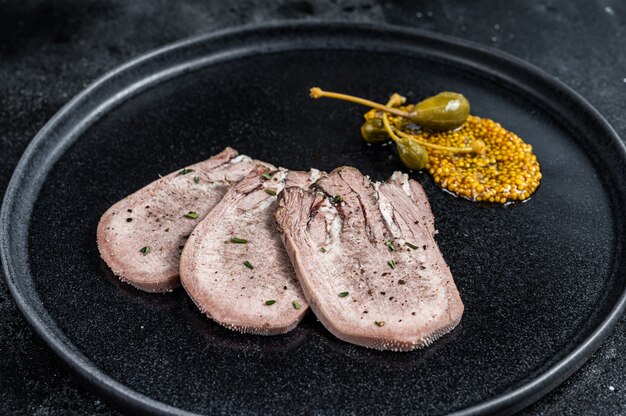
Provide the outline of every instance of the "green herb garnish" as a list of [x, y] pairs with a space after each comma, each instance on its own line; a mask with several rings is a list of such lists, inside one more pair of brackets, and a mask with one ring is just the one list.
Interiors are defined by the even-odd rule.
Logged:
[[184, 175], [187, 174], [194, 171], [192, 170], [194, 169], [192, 169], [185, 168], [181, 170], [177, 173], [180, 175]]
[[248, 240], [237, 237], [231, 237], [230, 242], [237, 244], [247, 244], [248, 242]]
[[417, 250], [418, 248], [419, 247], [411, 243], [407, 242], [405, 242], [405, 245], [414, 250]]
[[197, 212], [191, 211], [184, 215], [184, 217], [191, 219], [196, 219], [200, 216], [199, 215]]
[[200, 178], [199, 176], [195, 176], [193, 179], [194, 183], [198, 184], [200, 182]]
[[267, 172], [262, 175], [264, 179], [265, 178], [267, 180], [271, 179], [272, 176], [268, 173]]
[[276, 196], [277, 194], [278, 193], [274, 190], [269, 188], [267, 188], [263, 190], [268, 194], [272, 196]]
[[392, 242], [390, 241], [392, 240], [389, 240], [384, 243], [387, 247], [388, 247], [389, 251], [395, 251], [395, 248]]
[[151, 250], [149, 246], [144, 246], [146, 247], [142, 247], [139, 251], [145, 256], [150, 253]]
[[294, 308], [294, 309], [298, 310], [301, 309], [301, 306], [298, 301], [293, 301], [292, 304]]
[[383, 321], [374, 321], [374, 324], [379, 327], [381, 327], [385, 325], [385, 322]]
[[267, 300], [266, 302], [265, 300], [265, 305], [272, 305], [276, 303], [276, 300]]
[[340, 195], [336, 195], [330, 198], [330, 199], [332, 203], [338, 203], [342, 202], [342, 197]]
[[326, 248], [322, 247], [321, 246], [320, 250], [322, 253], [326, 253], [327, 252]]
[[395, 261], [392, 259], [393, 260], [389, 260], [387, 263], [391, 269], [395, 269], [396, 265]]
[[253, 269], [254, 269], [253, 265], [248, 261], [247, 260], [243, 262], [243, 265], [248, 268], [252, 270]]
[[347, 297], [349, 294], [349, 292], [342, 292], [337, 295], [341, 298]]

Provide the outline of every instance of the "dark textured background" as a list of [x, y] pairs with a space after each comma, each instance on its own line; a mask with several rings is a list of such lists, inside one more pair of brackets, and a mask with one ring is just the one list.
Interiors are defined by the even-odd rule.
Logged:
[[[239, 24], [285, 19], [325, 18], [381, 22], [420, 28], [453, 35], [496, 47], [541, 67], [581, 93], [606, 117], [622, 137], [626, 137], [626, 48], [623, 41], [626, 28], [626, 2], [611, 1], [597, 2], [542, 1], [509, 3], [498, 1], [467, 2], [455, 1], [328, 1], [319, 2], [241, 1], [237, 3], [197, 1], [163, 2], [150, 1], [88, 2], [50, 1], [44, 2], [0, 1], [0, 193], [4, 192], [12, 171], [25, 147], [37, 131], [63, 104], [101, 74], [138, 54], [181, 38]], [[17, 310], [2, 278], [0, 287], [0, 414], [118, 414], [91, 392], [55, 358], [35, 336]], [[544, 399], [526, 410], [526, 414], [626, 414], [626, 320], [622, 319], [610, 338], [580, 371]]]

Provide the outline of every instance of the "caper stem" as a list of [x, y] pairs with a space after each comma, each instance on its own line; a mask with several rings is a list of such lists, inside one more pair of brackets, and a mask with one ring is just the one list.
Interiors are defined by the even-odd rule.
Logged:
[[385, 128], [385, 129], [394, 142], [402, 141], [401, 140], [401, 138], [396, 135], [393, 130], [388, 120], [387, 114], [383, 112], [382, 118], [383, 124]]
[[310, 96], [315, 99], [324, 97], [342, 100], [351, 102], [369, 107], [378, 109], [405, 118], [409, 117], [409, 113], [396, 108], [391, 107], [365, 99], [341, 93], [324, 91], [318, 87], [314, 87], [310, 89]]
[[397, 135], [401, 137], [409, 140], [413, 140], [423, 146], [438, 150], [444, 151], [452, 153], [474, 153], [475, 149], [472, 147], [451, 147], [443, 146], [423, 141], [414, 136], [401, 131], [402, 130], [397, 130]]
[[448, 147], [430, 143], [423, 141], [412, 135], [405, 133], [400, 130], [394, 131], [390, 124], [386, 113], [384, 113], [382, 117], [384, 127], [391, 138], [396, 142], [403, 138], [408, 140], [412, 140], [425, 147], [434, 148], [432, 149], [454, 153], [471, 153], [475, 152], [475, 149], [471, 147], [457, 148], [459, 147]]

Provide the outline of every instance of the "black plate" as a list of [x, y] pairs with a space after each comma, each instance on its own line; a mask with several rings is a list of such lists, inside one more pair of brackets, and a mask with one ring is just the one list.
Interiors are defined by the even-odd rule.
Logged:
[[[39, 334], [68, 364], [107, 395], [123, 402], [127, 407], [157, 412], [292, 413], [448, 413], [512, 412], [536, 400], [576, 370], [600, 344], [626, 304], [623, 252], [626, 152], [615, 132], [589, 104], [562, 84], [528, 64], [489, 49], [434, 34], [387, 27], [307, 23], [245, 28], [192, 39], [155, 51], [107, 74], [64, 107], [33, 140], [12, 178], [3, 205], [0, 230], [2, 263], [16, 302]], [[459, 327], [431, 347], [411, 353], [376, 352], [335, 340], [311, 315], [288, 335], [269, 338], [232, 333], [203, 318], [181, 290], [159, 295], [146, 294], [118, 282], [99, 259], [95, 241], [96, 224], [101, 214], [114, 202], [160, 175], [209, 156], [229, 145], [260, 159], [294, 169], [327, 169], [348, 163], [381, 180], [401, 166], [390, 148], [363, 146], [358, 131], [364, 109], [345, 103], [309, 100], [307, 88], [316, 85], [382, 100], [395, 90], [407, 94], [413, 101], [441, 90], [461, 91], [471, 100], [474, 114], [494, 118], [532, 143], [545, 175], [541, 188], [529, 202], [508, 207], [473, 204], [440, 191], [426, 174], [414, 175], [427, 189], [437, 221], [439, 244], [452, 270], [467, 309]]]

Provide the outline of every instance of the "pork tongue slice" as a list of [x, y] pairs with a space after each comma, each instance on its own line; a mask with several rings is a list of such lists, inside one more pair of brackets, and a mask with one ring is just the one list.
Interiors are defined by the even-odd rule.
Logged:
[[267, 335], [285, 333], [294, 328], [303, 317], [308, 307], [290, 261], [282, 244], [274, 218], [277, 196], [285, 186], [308, 187], [319, 175], [318, 171], [302, 172], [269, 169], [261, 165], [241, 181], [230, 188], [224, 197], [194, 230], [185, 247], [182, 255], [180, 273], [183, 286], [200, 310], [223, 326], [240, 332]]
[[329, 331], [342, 340], [367, 347], [383, 350], [408, 351], [426, 346], [453, 329], [461, 319], [463, 305], [449, 269], [434, 239], [433, 215], [420, 184], [397, 172], [385, 183], [373, 183], [355, 168], [343, 167], [319, 178], [310, 192], [294, 187], [286, 189], [279, 198], [276, 220], [283, 233], [283, 241], [292, 262], [306, 298], [312, 310]]
[[204, 161], [177, 170], [151, 183], [116, 203], [103, 214], [97, 228], [97, 243], [102, 258], [120, 279], [142, 290], [150, 292], [162, 292], [172, 290], [179, 285], [179, 264], [180, 254], [187, 238], [193, 229], [224, 195], [230, 183], [240, 180], [261, 162], [255, 161], [231, 148], [227, 148], [218, 154]]

